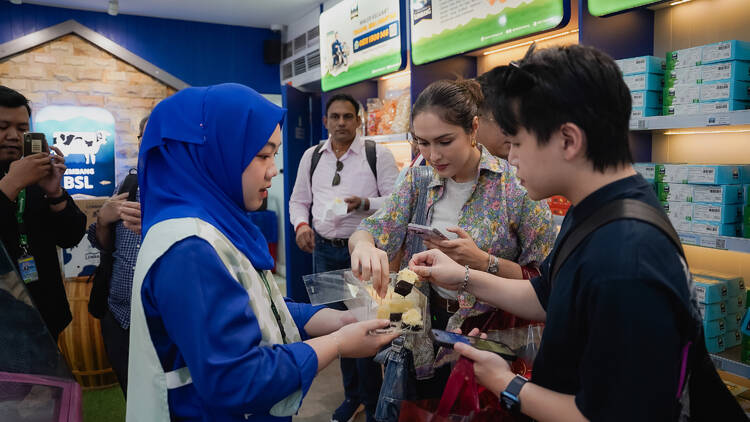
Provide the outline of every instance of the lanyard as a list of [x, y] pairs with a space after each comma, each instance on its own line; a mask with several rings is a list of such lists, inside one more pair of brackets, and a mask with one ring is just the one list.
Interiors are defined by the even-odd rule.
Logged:
[[28, 239], [24, 222], [23, 216], [26, 206], [26, 191], [24, 187], [19, 193], [17, 199], [17, 205], [16, 219], [17, 219], [20, 237], [20, 245], [23, 250], [25, 254], [28, 254]]
[[281, 320], [280, 316], [276, 307], [274, 303], [269, 284], [264, 272], [258, 271], [258, 275], [259, 274], [267, 290], [271, 303], [271, 307], [278, 326], [281, 332], [284, 344], [288, 343], [286, 335]]

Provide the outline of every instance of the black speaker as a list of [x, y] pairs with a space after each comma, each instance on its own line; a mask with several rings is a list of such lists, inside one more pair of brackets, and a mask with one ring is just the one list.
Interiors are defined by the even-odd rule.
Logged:
[[281, 40], [277, 39], [273, 39], [271, 40], [264, 40], [263, 45], [263, 56], [265, 64], [279, 64], [281, 60]]

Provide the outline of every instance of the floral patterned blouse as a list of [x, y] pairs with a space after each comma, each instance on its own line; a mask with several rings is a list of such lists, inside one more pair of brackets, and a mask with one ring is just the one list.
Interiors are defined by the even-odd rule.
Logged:
[[[480, 173], [473, 191], [462, 209], [458, 225], [470, 235], [480, 249], [498, 257], [513, 261], [522, 266], [534, 266], [542, 261], [550, 251], [556, 236], [550, 210], [546, 201], [534, 201], [530, 199], [513, 169], [508, 162], [492, 155], [482, 146], [479, 167]], [[406, 231], [418, 199], [413, 182], [413, 172], [411, 168], [405, 178], [378, 212], [363, 220], [358, 229], [368, 231], [374, 237], [376, 246], [388, 253], [389, 259], [393, 259], [409, 236], [415, 235]], [[426, 224], [430, 225], [434, 204], [443, 197], [445, 181], [433, 170], [426, 204], [428, 210]], [[411, 256], [404, 256], [402, 263], [407, 263]]]
[[[479, 177], [467, 202], [463, 206], [457, 224], [469, 234], [480, 249], [502, 258], [518, 263], [522, 268], [537, 267], [550, 252], [556, 236], [551, 213], [546, 201], [534, 201], [529, 198], [514, 170], [508, 162], [492, 155], [482, 145], [479, 166]], [[421, 241], [408, 231], [418, 199], [413, 167], [401, 183], [376, 213], [362, 221], [358, 229], [368, 231], [375, 239], [375, 246], [387, 252], [391, 261], [405, 245]], [[450, 356], [450, 350], [442, 349], [435, 360], [432, 341], [426, 336], [408, 336], [405, 344], [413, 353], [417, 379], [431, 378], [435, 368], [443, 364]], [[495, 310], [489, 305], [471, 297], [472, 308], [460, 308], [449, 320], [446, 330], [453, 330], [460, 327], [466, 319]], [[430, 167], [431, 178], [426, 199], [427, 214], [426, 225], [431, 223], [433, 206], [444, 195], [444, 180]], [[401, 262], [402, 267], [407, 265], [411, 257], [409, 248], [405, 248], [405, 254]], [[515, 319], [508, 313], [510, 325], [515, 325]], [[419, 290], [428, 289], [422, 293], [429, 294], [429, 287], [425, 286]], [[429, 332], [431, 326], [425, 326], [425, 332]], [[431, 325], [429, 317], [426, 324]]]

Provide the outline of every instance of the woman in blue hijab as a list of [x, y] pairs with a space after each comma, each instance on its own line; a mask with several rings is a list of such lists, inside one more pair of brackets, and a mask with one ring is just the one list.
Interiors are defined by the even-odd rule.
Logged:
[[288, 302], [282, 297], [269, 271], [274, 265], [263, 235], [245, 214], [260, 206], [277, 171], [273, 159], [281, 144], [280, 128], [285, 112], [252, 90], [236, 83], [182, 90], [156, 106], [146, 127], [139, 157], [143, 239], [133, 280], [127, 421], [201, 420], [206, 421], [269, 421], [292, 420], [316, 373], [339, 356], [369, 357], [394, 337], [366, 335], [371, 330], [386, 326], [389, 322], [379, 320], [354, 323], [350, 313]]

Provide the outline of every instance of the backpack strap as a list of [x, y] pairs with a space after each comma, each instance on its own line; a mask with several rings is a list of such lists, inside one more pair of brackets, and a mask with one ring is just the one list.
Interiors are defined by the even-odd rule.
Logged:
[[560, 243], [550, 265], [551, 271], [549, 277], [550, 283], [554, 282], [555, 278], [561, 267], [576, 248], [592, 233], [598, 229], [616, 220], [627, 219], [639, 220], [652, 225], [659, 229], [668, 237], [684, 259], [684, 252], [679, 237], [663, 211], [635, 199], [621, 199], [609, 203], [594, 213], [573, 229], [567, 233]]
[[377, 163], [376, 144], [373, 140], [367, 139], [364, 141], [366, 156], [367, 160], [372, 172], [375, 177], [377, 183], [378, 178], [377, 169]]
[[310, 182], [312, 186], [312, 177], [322, 155], [322, 148], [324, 144], [325, 143], [319, 143], [314, 150], [311, 158], [310, 175]]
[[136, 199], [136, 195], [138, 188], [138, 178], [137, 173], [131, 171], [126, 177], [123, 181], [118, 190], [118, 195], [126, 192], [128, 193], [128, 201], [134, 202]]

